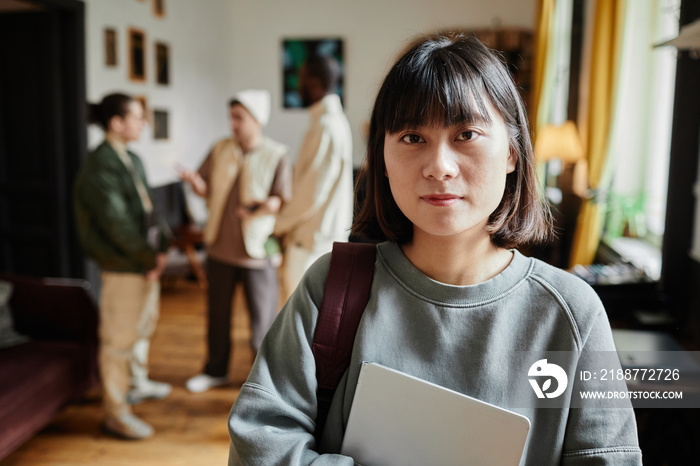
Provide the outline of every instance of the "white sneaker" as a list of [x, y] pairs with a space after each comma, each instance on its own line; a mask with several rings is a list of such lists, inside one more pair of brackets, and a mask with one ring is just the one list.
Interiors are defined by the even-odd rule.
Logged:
[[206, 374], [200, 374], [191, 378], [186, 382], [186, 386], [189, 391], [197, 393], [206, 391], [214, 387], [225, 385], [228, 383], [227, 377], [213, 377]]
[[150, 425], [131, 413], [125, 413], [119, 416], [107, 415], [102, 427], [105, 432], [111, 435], [124, 439], [133, 440], [148, 438], [154, 435], [154, 429]]
[[131, 388], [127, 394], [127, 403], [132, 404], [137, 404], [146, 399], [162, 399], [168, 396], [172, 390], [172, 386], [167, 383], [154, 381], [147, 378], [145, 381], [140, 382], [138, 386]]

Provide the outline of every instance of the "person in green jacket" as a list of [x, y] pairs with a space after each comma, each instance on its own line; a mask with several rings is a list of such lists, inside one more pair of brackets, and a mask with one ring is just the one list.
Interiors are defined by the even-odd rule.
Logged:
[[127, 95], [115, 93], [107, 96], [98, 104], [90, 106], [90, 122], [99, 124], [105, 130], [105, 141], [92, 151], [79, 172], [74, 188], [74, 203], [78, 234], [86, 255], [96, 261], [101, 270], [102, 289], [100, 298], [99, 361], [106, 415], [103, 429], [110, 434], [127, 439], [147, 438], [153, 435], [153, 428], [133, 414], [129, 405], [147, 398], [163, 398], [171, 392], [170, 384], [149, 380], [147, 374], [147, 358], [149, 343], [159, 315], [160, 276], [166, 264], [169, 230], [165, 224], [157, 220], [143, 166], [137, 155], [127, 149], [126, 144], [139, 138], [145, 122], [143, 104]]

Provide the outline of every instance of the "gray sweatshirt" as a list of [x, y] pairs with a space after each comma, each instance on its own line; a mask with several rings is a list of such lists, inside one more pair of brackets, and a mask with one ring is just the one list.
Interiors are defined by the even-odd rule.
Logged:
[[[249, 376], [230, 412], [229, 425], [231, 440], [229, 464], [262, 465], [353, 465], [352, 458], [327, 452], [339, 452], [362, 362], [376, 362], [487, 402], [515, 411], [529, 418], [532, 426], [521, 465], [641, 465], [634, 414], [627, 401], [622, 408], [583, 404], [583, 408], [569, 407], [577, 388], [577, 372], [588, 355], [615, 350], [605, 310], [594, 291], [577, 277], [515, 251], [511, 264], [497, 276], [481, 284], [463, 287], [443, 284], [433, 280], [414, 267], [395, 243], [382, 243], [378, 247], [371, 295], [357, 332], [350, 365], [335, 394], [319, 448], [315, 446], [316, 384], [315, 366], [311, 346], [331, 255], [323, 256], [310, 269], [266, 335]], [[557, 398], [558, 408], [541, 407], [527, 378], [529, 366], [543, 354], [565, 354], [562, 365], [570, 383], [565, 392]]]

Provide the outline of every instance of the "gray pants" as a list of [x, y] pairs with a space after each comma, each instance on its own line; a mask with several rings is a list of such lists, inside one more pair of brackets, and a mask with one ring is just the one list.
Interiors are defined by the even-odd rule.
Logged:
[[278, 292], [277, 269], [271, 264], [262, 269], [255, 269], [233, 266], [208, 258], [206, 266], [208, 284], [208, 359], [204, 372], [213, 377], [222, 377], [227, 376], [231, 350], [231, 330], [232, 300], [236, 283], [242, 282], [250, 317], [252, 334], [251, 343], [254, 351], [257, 352], [265, 334], [277, 315], [278, 305]]

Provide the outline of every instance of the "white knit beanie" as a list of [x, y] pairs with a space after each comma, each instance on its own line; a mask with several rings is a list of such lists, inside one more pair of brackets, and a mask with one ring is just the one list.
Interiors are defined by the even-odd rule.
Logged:
[[250, 89], [241, 91], [234, 95], [233, 100], [241, 103], [262, 126], [264, 126], [268, 123], [270, 115], [270, 103], [271, 99], [269, 91], [257, 89]]

